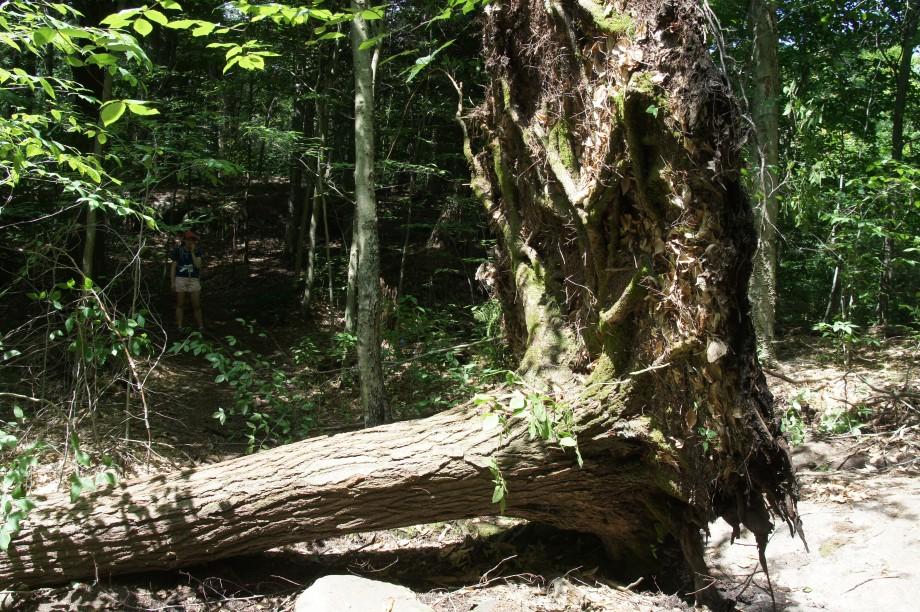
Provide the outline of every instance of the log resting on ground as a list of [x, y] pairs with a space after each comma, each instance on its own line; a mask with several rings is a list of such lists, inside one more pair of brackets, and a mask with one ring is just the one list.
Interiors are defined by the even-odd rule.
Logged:
[[573, 454], [539, 440], [529, 441], [523, 421], [506, 432], [482, 429], [482, 420], [466, 411], [451, 411], [426, 419], [305, 441], [237, 459], [119, 485], [111, 490], [85, 494], [73, 506], [65, 494], [41, 500], [6, 554], [0, 557], [0, 585], [42, 585], [128, 572], [182, 567], [299, 542], [349, 533], [493, 514], [499, 509], [491, 503], [493, 487], [489, 461], [495, 457], [509, 486], [506, 514], [606, 536], [625, 545], [657, 540], [655, 521], [648, 515], [651, 506], [664, 515], [680, 503], [654, 484], [668, 475], [649, 458], [641, 434], [626, 420], [623, 431], [608, 428], [604, 412], [579, 411], [584, 469], [578, 467]]
[[701, 532], [719, 515], [737, 527], [744, 523], [764, 543], [776, 517], [797, 528], [796, 487], [787, 450], [757, 358], [747, 289], [756, 237], [740, 178], [741, 120], [727, 83], [710, 61], [701, 6], [694, 0], [599, 1], [507, 0], [492, 3], [484, 15], [484, 54], [490, 82], [482, 106], [458, 115], [473, 176], [472, 185], [499, 240], [490, 282], [503, 306], [504, 329], [528, 382], [570, 408], [584, 468], [554, 442], [529, 438], [527, 419], [511, 417], [507, 431], [484, 430], [473, 406], [425, 419], [298, 443], [236, 460], [118, 486], [113, 492], [88, 494], [72, 507], [64, 496], [43, 503], [24, 522], [7, 555], [0, 555], [0, 583], [48, 584], [73, 578], [186, 565], [331, 535], [494, 513], [492, 459], [508, 485], [506, 514], [599, 534], [612, 554], [641, 568], [655, 567], [654, 550], [667, 541], [679, 543], [701, 590], [706, 587]]

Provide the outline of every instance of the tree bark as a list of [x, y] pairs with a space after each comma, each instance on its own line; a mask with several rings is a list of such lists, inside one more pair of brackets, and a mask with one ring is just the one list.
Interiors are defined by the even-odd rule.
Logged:
[[773, 342], [775, 338], [775, 319], [777, 296], [777, 258], [778, 188], [777, 171], [779, 159], [779, 109], [780, 79], [777, 48], [778, 38], [775, 21], [775, 9], [771, 0], [751, 0], [749, 16], [754, 38], [752, 59], [754, 82], [752, 100], [752, 112], [756, 135], [756, 172], [757, 202], [755, 209], [759, 241], [755, 254], [751, 285], [752, 311], [759, 353], [762, 359], [769, 362], [775, 361]]
[[[106, 68], [87, 64], [83, 66], [72, 68], [74, 80], [87, 90], [91, 95], [77, 97], [76, 101], [77, 107], [88, 117], [102, 123], [99, 114], [99, 107], [112, 98], [112, 76]], [[85, 278], [92, 278], [99, 268], [101, 249], [97, 247], [97, 237], [99, 210], [87, 206], [84, 219], [81, 258], [81, 271]], [[82, 0], [74, 3], [82, 15], [81, 22], [84, 26], [97, 27], [105, 16], [116, 10], [116, 3], [107, 1], [101, 2], [89, 2]], [[97, 157], [102, 161], [102, 145], [98, 138], [94, 138], [89, 142], [83, 140], [79, 145], [80, 149]]]
[[698, 530], [715, 515], [746, 524], [765, 546], [771, 513], [797, 527], [796, 486], [786, 446], [759, 363], [747, 292], [756, 240], [752, 211], [740, 181], [742, 126], [728, 84], [710, 60], [701, 5], [693, 0], [669, 0], [654, 3], [582, 0], [575, 3], [505, 0], [487, 12], [483, 41], [486, 69], [491, 79], [484, 105], [465, 118], [474, 190], [483, 202], [503, 255], [497, 263], [496, 285], [508, 332], [523, 374], [549, 388], [582, 388], [580, 407], [591, 401], [604, 405], [614, 421], [642, 419], [650, 447], [664, 473], [673, 468], [681, 514], [648, 510], [663, 532], [676, 535], [692, 568], [700, 567]]
[[904, 122], [907, 99], [910, 86], [911, 66], [920, 13], [917, 6], [917, 0], [906, 0], [902, 21], [901, 53], [896, 78], [896, 88], [892, 121], [892, 158], [897, 161], [901, 161], [903, 157], [904, 139]]
[[311, 302], [315, 271], [316, 239], [317, 228], [320, 221], [320, 209], [322, 201], [320, 178], [322, 170], [322, 163], [318, 157], [317, 164], [317, 173], [314, 184], [314, 191], [312, 196], [311, 213], [307, 235], [307, 241], [304, 277], [304, 288], [301, 299], [301, 312], [306, 312], [309, 308]]
[[[303, 199], [303, 156], [301, 151], [295, 151], [291, 156], [289, 173], [290, 181], [287, 206], [287, 213], [285, 233], [285, 255], [290, 257], [290, 261], [294, 263], [299, 236], [300, 207]], [[307, 138], [307, 101], [302, 99], [296, 102], [292, 128]], [[312, 128], [312, 118], [310, 122]]]
[[[907, 99], [910, 87], [911, 65], [920, 12], [917, 8], [917, 0], [906, 0], [902, 17], [901, 44], [901, 52], [896, 75], [894, 104], [892, 118], [892, 159], [897, 162], [901, 162], [903, 158], [904, 140], [904, 123]], [[883, 327], [887, 325], [892, 287], [893, 273], [894, 239], [890, 234], [883, 238], [882, 263], [877, 311], [879, 322]], [[892, 205], [892, 216], [896, 222], [896, 206]]]
[[[99, 255], [97, 246], [98, 212], [96, 208], [86, 207], [83, 249], [81, 261], [81, 270], [84, 277], [91, 280], [97, 267], [95, 263]], [[112, 74], [106, 70], [103, 76], [103, 83], [99, 101], [100, 105], [104, 104], [111, 98], [112, 86]], [[93, 155], [102, 160], [102, 144], [97, 137], [93, 142]]]
[[305, 249], [306, 243], [310, 238], [311, 234], [315, 234], [315, 230], [312, 226], [313, 215], [315, 181], [318, 179], [309, 172], [306, 175], [305, 187], [300, 194], [299, 219], [297, 233], [297, 242], [295, 247], [294, 266], [294, 271], [295, 277], [299, 280], [304, 269]]
[[373, 426], [390, 421], [390, 409], [384, 386], [380, 350], [380, 325], [379, 250], [374, 169], [374, 75], [371, 49], [360, 49], [361, 44], [369, 39], [369, 23], [360, 14], [370, 8], [367, 0], [352, 0], [352, 8], [355, 13], [352, 23], [352, 41], [355, 78], [355, 189], [356, 213], [354, 243], [359, 254], [356, 273], [357, 305], [356, 321], [357, 353], [362, 405], [367, 426]]
[[[504, 308], [506, 329], [529, 385], [530, 406], [515, 412], [510, 390], [497, 392], [490, 409], [503, 415], [507, 425], [488, 429], [473, 406], [414, 421], [294, 444], [251, 456], [119, 486], [112, 493], [92, 493], [72, 508], [63, 496], [44, 502], [25, 520], [8, 556], [0, 556], [0, 583], [44, 584], [106, 573], [176, 567], [329, 535], [496, 513], [492, 498], [497, 482], [505, 491], [505, 514], [596, 533], [613, 555], [640, 574], [654, 569], [661, 546], [681, 548], [701, 596], [712, 596], [702, 555], [702, 531], [716, 516], [751, 529], [762, 550], [777, 518], [798, 529], [797, 489], [789, 457], [757, 357], [747, 292], [756, 240], [752, 211], [742, 189], [739, 115], [724, 79], [710, 62], [701, 12], [696, 0], [669, 0], [604, 8], [588, 0], [573, 5], [507, 0], [493, 3], [484, 18], [485, 65], [491, 80], [484, 105], [460, 118], [476, 191], [499, 238], [496, 287]], [[538, 421], [549, 425], [545, 437], [530, 436]], [[583, 461], [561, 448], [576, 441]]]
[[571, 528], [596, 531], [637, 543], [653, 535], [642, 504], [646, 481], [658, 471], [641, 458], [642, 441], [608, 435], [605, 428], [585, 420], [585, 436], [596, 435], [597, 440], [584, 448], [585, 469], [579, 469], [572, 454], [548, 444], [528, 442], [525, 424], [518, 423], [506, 435], [482, 429], [481, 420], [468, 413], [453, 411], [422, 420], [305, 441], [233, 460], [120, 485], [111, 490], [85, 494], [75, 505], [63, 494], [47, 498], [28, 518], [6, 554], [0, 555], [0, 585], [41, 585], [110, 574], [182, 567], [292, 543], [347, 533], [497, 513], [498, 507], [490, 502], [493, 486], [489, 458], [496, 457], [508, 482], [507, 514]]
[[352, 230], [351, 243], [348, 249], [347, 276], [346, 281], [346, 293], [344, 318], [345, 332], [354, 333], [357, 325], [357, 273], [360, 256], [356, 239], [358, 233], [357, 226], [357, 214], [352, 221]]

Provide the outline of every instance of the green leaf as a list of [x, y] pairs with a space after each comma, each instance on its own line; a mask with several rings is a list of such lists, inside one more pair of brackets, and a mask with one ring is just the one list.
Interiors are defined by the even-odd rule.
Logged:
[[22, 408], [18, 405], [14, 405], [13, 409], [13, 413], [16, 419], [20, 420], [24, 419], [24, 414]]
[[417, 58], [414, 65], [407, 69], [404, 73], [408, 72], [409, 75], [405, 81], [410, 82], [435, 59], [440, 52], [454, 43], [456, 39], [451, 39], [440, 46], [429, 55]]
[[11, 542], [11, 534], [4, 529], [0, 531], [0, 550], [7, 551]]
[[90, 64], [101, 66], [112, 66], [118, 64], [118, 59], [116, 56], [109, 53], [95, 53], [90, 55], [87, 61]]
[[117, 480], [115, 474], [112, 472], [107, 470], [97, 474], [94, 479], [94, 487], [101, 487], [112, 486], [116, 484]]
[[18, 443], [18, 439], [14, 436], [0, 429], [0, 448], [12, 448]]
[[148, 21], [142, 18], [139, 18], [134, 21], [133, 25], [133, 29], [139, 34], [144, 37], [148, 35], [152, 32], [153, 28], [152, 24]]
[[577, 443], [576, 439], [570, 436], [566, 436], [559, 439], [559, 444], [561, 447], [568, 448], [577, 447]]
[[145, 116], [158, 115], [159, 111], [154, 108], [147, 107], [143, 101], [124, 100], [130, 112], [136, 115]]
[[139, 9], [135, 8], [120, 11], [116, 13], [107, 16], [101, 20], [100, 24], [115, 29], [121, 28], [127, 26], [130, 22], [131, 18], [139, 12]]
[[492, 499], [492, 503], [499, 503], [504, 499], [505, 495], [505, 491], [504, 487], [500, 485], [496, 485], [494, 489]]
[[3, 532], [7, 532], [13, 534], [17, 533], [20, 529], [20, 523], [23, 517], [22, 513], [17, 511], [9, 514], [2, 529]]
[[376, 46], [385, 38], [390, 34], [388, 33], [383, 33], [368, 39], [362, 42], [359, 46], [359, 50], [365, 50]]
[[209, 22], [199, 21], [196, 28], [192, 32], [193, 37], [200, 37], [208, 35], [216, 28], [216, 24]]
[[376, 8], [367, 9], [359, 13], [362, 18], [367, 21], [371, 21], [383, 19], [384, 15], [383, 7], [374, 7]]
[[32, 32], [32, 39], [36, 45], [41, 46], [53, 41], [56, 37], [57, 33], [54, 29], [47, 27], [40, 27]]
[[75, 459], [78, 464], [82, 466], [87, 467], [90, 465], [91, 461], [89, 454], [79, 449], [75, 449]]
[[482, 431], [490, 431], [495, 429], [499, 427], [500, 421], [500, 416], [496, 413], [489, 413], [484, 417], [482, 425]]
[[179, 20], [170, 22], [166, 27], [173, 29], [187, 29], [193, 26], [198, 25], [198, 20]]
[[75, 502], [79, 498], [83, 488], [82, 484], [78, 476], [73, 473], [70, 478], [71, 485], [70, 490], [70, 496], [71, 502]]
[[48, 81], [44, 78], [38, 78], [39, 82], [42, 88], [49, 97], [56, 100], [56, 94], [54, 90]]
[[519, 393], [515, 393], [511, 398], [509, 403], [509, 407], [512, 411], [516, 411], [524, 409], [526, 404], [526, 401], [523, 395]]
[[489, 404], [494, 402], [494, 397], [487, 394], [478, 393], [473, 396], [472, 400], [475, 405]]
[[531, 408], [534, 420], [538, 422], [544, 422], [547, 416], [545, 408], [542, 401], [538, 398], [531, 397]]
[[431, 22], [448, 19], [452, 16], [452, 8], [448, 7], [438, 15], [430, 20], [433, 21]]
[[231, 58], [226, 64], [223, 70], [224, 75], [225, 74], [235, 65], [240, 62], [240, 56], [236, 56], [236, 57]]
[[408, 49], [390, 56], [380, 61], [379, 66], [382, 66], [401, 57], [414, 54], [418, 52], [418, 49]]
[[167, 17], [162, 13], [154, 9], [149, 9], [144, 12], [144, 17], [151, 21], [163, 26], [167, 25], [169, 21]]
[[21, 52], [21, 48], [19, 46], [12, 37], [5, 33], [0, 32], [0, 41], [7, 45], [11, 47], [18, 52]]
[[106, 127], [119, 120], [126, 110], [126, 104], [120, 100], [106, 103], [100, 110], [100, 117], [103, 123]]
[[656, 105], [652, 104], [652, 105], [648, 106], [645, 112], [657, 118], [659, 110], [659, 109]]

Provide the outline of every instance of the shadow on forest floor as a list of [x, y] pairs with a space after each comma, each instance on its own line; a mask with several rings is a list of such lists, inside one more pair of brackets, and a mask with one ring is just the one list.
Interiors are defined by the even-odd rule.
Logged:
[[179, 571], [117, 577], [95, 585], [75, 584], [63, 589], [44, 589], [18, 601], [17, 610], [45, 609], [52, 600], [63, 609], [290, 610], [295, 597], [318, 577], [331, 574], [352, 574], [408, 586], [437, 610], [492, 610], [496, 612], [543, 610], [686, 610], [691, 608], [679, 598], [654, 592], [633, 592], [615, 580], [616, 570], [608, 566], [601, 543], [595, 537], [510, 519], [496, 518], [465, 520], [347, 536], [283, 548]]

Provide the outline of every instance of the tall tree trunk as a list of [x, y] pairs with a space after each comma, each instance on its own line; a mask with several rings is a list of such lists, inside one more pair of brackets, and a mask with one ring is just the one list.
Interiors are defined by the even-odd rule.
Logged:
[[356, 237], [358, 233], [357, 228], [357, 214], [352, 222], [352, 240], [348, 250], [348, 257], [346, 275], [346, 294], [344, 318], [345, 330], [350, 333], [354, 333], [356, 328], [357, 320], [357, 273], [360, 256]]
[[769, 362], [775, 361], [774, 339], [777, 296], [777, 228], [778, 216], [777, 179], [779, 140], [779, 108], [780, 78], [777, 49], [778, 39], [775, 21], [775, 9], [771, 0], [750, 0], [749, 19], [754, 39], [752, 60], [754, 81], [752, 100], [752, 111], [756, 132], [756, 184], [758, 201], [755, 208], [759, 241], [755, 257], [750, 289], [754, 324], [757, 335], [758, 352], [763, 360]]
[[304, 268], [304, 264], [305, 244], [311, 231], [314, 231], [311, 225], [313, 217], [314, 185], [316, 178], [311, 175], [311, 173], [307, 173], [306, 187], [301, 194], [301, 202], [299, 208], [300, 215], [297, 233], [297, 239], [295, 247], [294, 268], [295, 277], [299, 279]]
[[352, 0], [352, 7], [356, 14], [352, 22], [352, 39], [355, 80], [355, 186], [356, 214], [354, 242], [359, 254], [356, 276], [357, 312], [356, 320], [357, 352], [362, 404], [366, 426], [374, 426], [390, 420], [390, 408], [384, 387], [380, 351], [380, 336], [379, 251], [374, 169], [374, 75], [371, 50], [359, 48], [369, 37], [369, 24], [360, 13], [369, 9], [368, 0]]
[[[747, 292], [756, 237], [752, 211], [741, 186], [738, 114], [725, 81], [710, 62], [699, 4], [694, 0], [663, 0], [606, 13], [590, 0], [567, 6], [504, 0], [484, 15], [485, 64], [490, 80], [483, 106], [464, 116], [465, 150], [473, 169], [472, 187], [484, 204], [503, 253], [495, 278], [507, 328], [529, 388], [496, 390], [494, 400], [420, 420], [304, 442], [231, 461], [122, 485], [110, 493], [93, 493], [72, 508], [64, 496], [45, 501], [25, 520], [8, 556], [0, 556], [0, 582], [50, 583], [91, 575], [180, 566], [326, 535], [495, 513], [491, 499], [504, 498], [506, 514], [592, 532], [604, 539], [610, 553], [638, 572], [652, 571], [662, 546], [681, 549], [702, 596], [713, 596], [702, 555], [702, 530], [719, 515], [736, 527], [748, 526], [763, 549], [777, 517], [797, 529], [797, 488], [786, 448], [758, 360]], [[501, 415], [500, 426], [484, 427], [483, 412]], [[577, 441], [583, 468], [569, 449]]]
[[[894, 105], [892, 119], [892, 159], [897, 162], [902, 161], [904, 144], [904, 122], [907, 99], [910, 87], [911, 67], [913, 52], [920, 14], [917, 7], [918, 0], [906, 0], [902, 19], [901, 53], [896, 76]], [[887, 325], [892, 287], [892, 261], [894, 249], [894, 238], [888, 233], [883, 240], [882, 265], [877, 312], [879, 322], [883, 327]], [[892, 204], [892, 218], [896, 221], [896, 206]]]
[[917, 6], [917, 0], [906, 0], [902, 21], [901, 53], [896, 78], [896, 88], [892, 121], [892, 158], [900, 162], [903, 158], [904, 138], [904, 122], [907, 99], [910, 87], [911, 68], [920, 12]]
[[[96, 267], [95, 263], [100, 255], [97, 251], [98, 210], [89, 206], [86, 211], [82, 259], [81, 264], [82, 273], [85, 278], [92, 279]], [[103, 85], [99, 100], [102, 105], [111, 98], [112, 86], [112, 74], [106, 70], [103, 77]], [[93, 144], [93, 153], [97, 158], [102, 159], [102, 143], [97, 137]]]
[[[329, 251], [328, 236], [328, 224], [325, 219], [326, 212], [325, 207], [326, 170], [330, 162], [327, 156], [326, 145], [328, 126], [328, 118], [325, 106], [325, 101], [318, 96], [315, 103], [315, 112], [317, 119], [316, 139], [319, 147], [315, 161], [314, 189], [309, 232], [304, 291], [301, 298], [301, 311], [306, 312], [309, 307], [312, 297], [312, 290], [315, 273], [316, 236], [321, 214], [325, 225], [327, 257], [327, 266], [329, 265], [328, 258]], [[324, 85], [329, 81], [321, 76], [319, 82]]]
[[[95, 119], [101, 124], [99, 116], [99, 106], [111, 98], [112, 78], [107, 69], [103, 67], [88, 64], [71, 68], [75, 79], [90, 95], [77, 97], [75, 101], [77, 106], [88, 119]], [[100, 214], [98, 210], [87, 207], [84, 216], [82, 251], [80, 258], [81, 271], [85, 277], [91, 278], [98, 268], [97, 264], [100, 258], [100, 251], [97, 247], [97, 232]], [[80, 20], [81, 24], [88, 27], [98, 27], [102, 18], [116, 10], [117, 3], [109, 1], [76, 0], [73, 5], [82, 15]], [[84, 139], [77, 145], [81, 150], [101, 158], [102, 145], [97, 137], [89, 141]]]
[[[285, 235], [285, 253], [293, 263], [297, 246], [300, 215], [300, 207], [303, 197], [303, 151], [297, 150], [292, 155], [289, 174], [290, 178]], [[291, 128], [297, 130], [306, 140], [307, 130], [307, 110], [308, 102], [302, 98], [295, 103], [295, 113]], [[312, 119], [310, 123], [312, 128]]]
[[311, 302], [312, 296], [312, 290], [315, 274], [316, 235], [318, 226], [320, 219], [320, 208], [322, 205], [322, 199], [321, 186], [319, 182], [319, 178], [321, 170], [321, 162], [317, 161], [317, 177], [314, 184], [314, 191], [312, 196], [311, 213], [307, 237], [306, 256], [304, 278], [304, 289], [301, 300], [301, 310], [306, 312]]
[[323, 224], [324, 230], [324, 240], [326, 260], [327, 295], [330, 306], [333, 306], [335, 302], [334, 297], [333, 276], [331, 250], [330, 233], [329, 229], [327, 204], [325, 192], [324, 191], [321, 197]]

